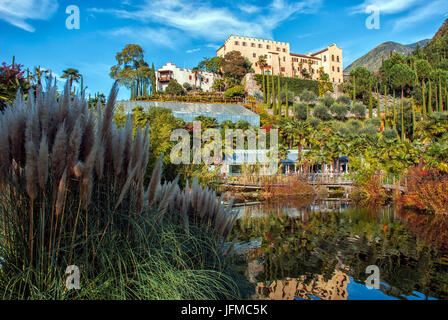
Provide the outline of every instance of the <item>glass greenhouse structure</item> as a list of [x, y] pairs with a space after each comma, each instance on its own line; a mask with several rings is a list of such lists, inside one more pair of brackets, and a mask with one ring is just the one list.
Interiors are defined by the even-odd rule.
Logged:
[[130, 113], [136, 107], [141, 107], [146, 110], [152, 107], [160, 107], [170, 109], [175, 117], [182, 119], [186, 122], [192, 122], [197, 116], [205, 116], [215, 118], [220, 123], [228, 119], [234, 123], [243, 120], [249, 121], [250, 125], [256, 128], [260, 128], [260, 117], [255, 113], [247, 109], [240, 105], [224, 104], [214, 104], [192, 103], [162, 102], [142, 101], [118, 101], [117, 106], [123, 105], [124, 111]]

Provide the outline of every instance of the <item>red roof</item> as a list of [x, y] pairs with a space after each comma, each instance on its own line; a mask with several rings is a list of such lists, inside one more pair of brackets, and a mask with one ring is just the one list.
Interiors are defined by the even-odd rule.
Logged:
[[311, 55], [311, 57], [306, 55], [296, 54], [291, 53], [292, 57], [293, 56], [301, 57], [309, 59], [321, 60], [320, 58], [312, 57]]
[[325, 49], [320, 51], [314, 54], [311, 55], [314, 56], [315, 56], [322, 53], [329, 50], [328, 49], [328, 48]]

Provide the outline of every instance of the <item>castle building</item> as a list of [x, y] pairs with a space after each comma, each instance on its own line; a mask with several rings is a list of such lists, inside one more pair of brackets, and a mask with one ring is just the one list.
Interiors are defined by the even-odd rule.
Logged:
[[289, 77], [310, 78], [314, 80], [319, 79], [319, 70], [321, 69], [330, 76], [330, 80], [334, 83], [343, 83], [343, 66], [342, 49], [335, 44], [328, 46], [327, 48], [316, 53], [300, 54], [291, 53], [289, 42], [284, 42], [248, 37], [231, 35], [225, 42], [223, 46], [217, 50], [217, 56], [223, 57], [228, 53], [232, 51], [238, 51], [251, 62], [255, 72], [261, 74], [262, 70], [258, 64], [258, 60], [261, 55], [266, 56], [267, 65], [264, 69], [265, 74], [272, 74], [276, 75], [281, 74]]
[[214, 82], [217, 76], [212, 73], [204, 71], [193, 72], [192, 69], [181, 69], [174, 64], [169, 62], [156, 71], [156, 86], [159, 91], [167, 89], [168, 84], [171, 80], [175, 80], [182, 86], [186, 83], [190, 84], [193, 87], [198, 87], [202, 89], [202, 91], [207, 92], [212, 91]]

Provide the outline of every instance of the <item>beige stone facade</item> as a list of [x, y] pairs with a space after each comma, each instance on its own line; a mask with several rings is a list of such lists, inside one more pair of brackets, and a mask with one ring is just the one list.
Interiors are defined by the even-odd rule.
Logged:
[[217, 56], [223, 57], [228, 53], [232, 51], [239, 51], [242, 55], [250, 60], [256, 73], [263, 73], [257, 63], [260, 55], [266, 56], [267, 66], [264, 72], [275, 75], [280, 74], [290, 77], [294, 77], [305, 78], [307, 73], [314, 80], [319, 79], [319, 71], [321, 67], [330, 77], [330, 81], [337, 83], [343, 83], [343, 66], [342, 49], [338, 47], [334, 44], [321, 51], [314, 54], [310, 53], [304, 55], [300, 54], [291, 53], [289, 43], [263, 39], [232, 35], [227, 39], [222, 47], [217, 50]]

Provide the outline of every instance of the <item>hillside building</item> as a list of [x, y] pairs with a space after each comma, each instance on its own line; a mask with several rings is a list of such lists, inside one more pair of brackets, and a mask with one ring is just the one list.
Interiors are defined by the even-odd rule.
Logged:
[[267, 74], [272, 74], [276, 75], [281, 74], [285, 76], [304, 78], [308, 75], [314, 80], [319, 79], [319, 70], [321, 69], [330, 76], [330, 80], [334, 83], [343, 83], [343, 64], [342, 49], [335, 44], [328, 46], [327, 48], [316, 53], [300, 54], [296, 54], [291, 52], [289, 43], [263, 39], [232, 35], [227, 39], [222, 47], [217, 50], [217, 56], [223, 57], [228, 53], [232, 51], [238, 51], [251, 62], [256, 73], [262, 74], [262, 70], [257, 64], [260, 55], [266, 56], [267, 66], [263, 71]]
[[197, 73], [193, 72], [192, 69], [181, 69], [174, 64], [169, 62], [156, 71], [156, 81], [157, 91], [165, 90], [169, 82], [174, 79], [182, 86], [186, 83], [190, 84], [193, 87], [197, 87], [201, 88], [203, 92], [208, 92], [212, 91], [214, 82], [217, 76], [212, 73], [204, 71], [200, 71]]

